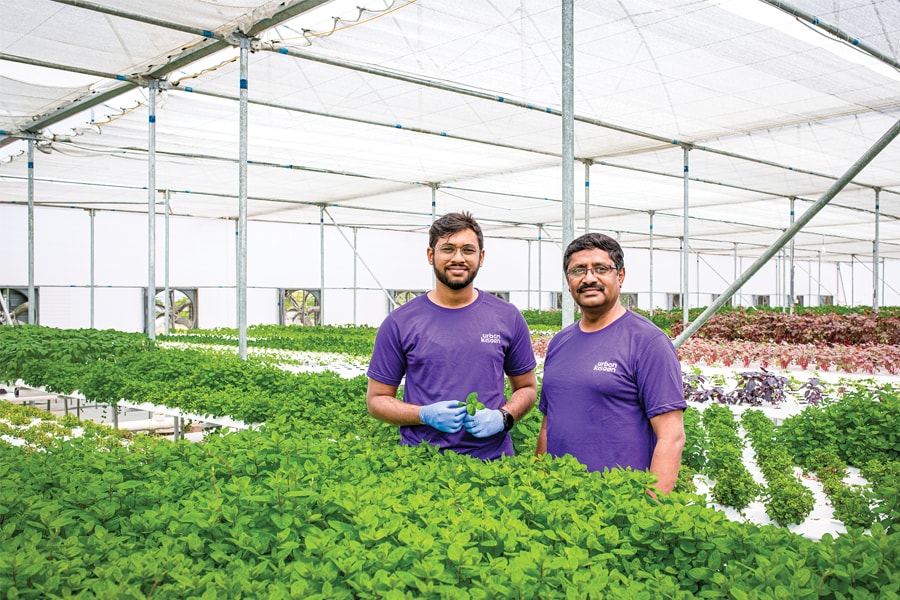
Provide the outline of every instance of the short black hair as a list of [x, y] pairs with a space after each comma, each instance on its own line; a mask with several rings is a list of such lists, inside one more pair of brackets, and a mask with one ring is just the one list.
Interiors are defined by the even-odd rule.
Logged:
[[429, 246], [434, 249], [439, 239], [467, 229], [473, 230], [477, 236], [479, 249], [480, 251], [483, 247], [483, 234], [479, 225], [470, 212], [452, 212], [444, 215], [434, 221], [431, 226], [429, 232]]
[[563, 268], [564, 272], [568, 271], [568, 267], [572, 254], [584, 250], [595, 249], [599, 249], [607, 252], [614, 263], [617, 270], [624, 268], [624, 255], [620, 244], [613, 238], [604, 234], [598, 233], [586, 233], [572, 241], [565, 250]]

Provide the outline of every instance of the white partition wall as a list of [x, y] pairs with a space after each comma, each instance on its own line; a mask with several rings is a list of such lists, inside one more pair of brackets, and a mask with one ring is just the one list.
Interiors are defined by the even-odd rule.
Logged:
[[[324, 323], [379, 325], [392, 306], [387, 295], [402, 291], [423, 291], [432, 287], [432, 271], [426, 260], [427, 234], [378, 230], [324, 227], [314, 224], [291, 224], [251, 221], [248, 233], [248, 324], [279, 324], [283, 289], [320, 290], [322, 270], [320, 234], [325, 233], [325, 261]], [[165, 286], [167, 254], [169, 267], [168, 281], [170, 289], [195, 290], [198, 328], [236, 327], [235, 256], [234, 223], [230, 220], [171, 217], [168, 254], [164, 246], [164, 220], [159, 216], [156, 269], [158, 290]], [[75, 209], [38, 207], [35, 211], [35, 283], [39, 298], [38, 323], [66, 329], [91, 326], [91, 226], [88, 212]], [[114, 212], [97, 212], [94, 225], [93, 290], [94, 327], [144, 331], [143, 290], [146, 283], [146, 216]], [[508, 294], [509, 300], [520, 308], [553, 308], [562, 290], [562, 247], [552, 241], [534, 242], [486, 238], [486, 258], [476, 283], [481, 290]], [[822, 265], [820, 283], [818, 262], [798, 259], [795, 269], [795, 292], [807, 306], [818, 306], [822, 296], [840, 304], [871, 304], [871, 265], [863, 262]], [[622, 293], [637, 293], [638, 309], [666, 308], [671, 295], [680, 292], [678, 252], [656, 250], [653, 257], [654, 297], [650, 298], [650, 266], [649, 249], [624, 247], [627, 274]], [[0, 262], [0, 287], [27, 288], [26, 206], [0, 206], [3, 258]], [[735, 262], [731, 256], [709, 255], [692, 259], [690, 306], [706, 306], [726, 287]], [[739, 303], [746, 307], [768, 297], [770, 306], [779, 306], [785, 293], [783, 265], [769, 263], [742, 287]], [[900, 305], [900, 294], [893, 283], [900, 280], [900, 263], [889, 260], [883, 262], [883, 306]]]

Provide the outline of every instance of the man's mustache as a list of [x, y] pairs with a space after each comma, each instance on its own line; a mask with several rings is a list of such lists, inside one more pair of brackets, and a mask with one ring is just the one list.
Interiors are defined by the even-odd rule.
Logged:
[[592, 289], [602, 292], [605, 292], [605, 286], [598, 284], [585, 284], [578, 287], [577, 290], [578, 293], [581, 293], [587, 290]]

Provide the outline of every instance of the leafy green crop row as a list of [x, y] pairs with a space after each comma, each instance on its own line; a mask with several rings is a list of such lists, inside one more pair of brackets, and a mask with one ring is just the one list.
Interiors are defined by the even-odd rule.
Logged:
[[[489, 463], [426, 448], [398, 448], [396, 429], [365, 415], [365, 378], [346, 380], [333, 374], [293, 375], [258, 360], [242, 361], [232, 354], [127, 347], [119, 354], [104, 352], [98, 337], [85, 344], [88, 361], [70, 352], [64, 363], [61, 348], [69, 338], [50, 331], [41, 352], [55, 356], [0, 369], [55, 381], [59, 389], [79, 389], [89, 397], [157, 402], [187, 410], [266, 422], [262, 430], [212, 437], [202, 444], [172, 443], [137, 435], [128, 443], [94, 434], [62, 443], [49, 426], [22, 448], [0, 445], [0, 597], [218, 598], [222, 597], [387, 598], [600, 597], [869, 597], [900, 592], [898, 535], [876, 522], [868, 535], [860, 529], [816, 543], [779, 528], [734, 523], [706, 506], [703, 498], [678, 491], [657, 505], [644, 492], [652, 476], [626, 471], [588, 474], [575, 460], [532, 457], [539, 417], [534, 410], [512, 430], [519, 456]], [[860, 426], [864, 434], [845, 445], [852, 455], [880, 456], [882, 463], [869, 467], [884, 489], [896, 484], [896, 439], [888, 435], [882, 455], [865, 448], [866, 439], [878, 436], [878, 421], [893, 428], [895, 416], [861, 416], [855, 411], [836, 408], [827, 415], [835, 422], [814, 431]], [[706, 457], [689, 435], [688, 454], [702, 469], [722, 462], [721, 437], [710, 429]], [[711, 405], [703, 413], [729, 412], [725, 406]], [[53, 374], [62, 363], [64, 376]]]
[[[254, 325], [247, 328], [247, 347], [280, 349], [298, 351], [342, 353], [357, 356], [370, 356], [372, 352], [377, 328], [362, 326], [292, 326]], [[157, 338], [161, 341], [189, 341], [197, 343], [237, 346], [238, 342], [238, 330], [229, 328], [221, 328], [212, 330], [185, 330], [168, 335], [162, 335]]]
[[372, 436], [334, 433], [348, 428], [333, 401], [321, 397], [321, 410], [334, 420], [308, 429], [299, 422], [210, 438], [204, 444], [175, 443], [139, 436], [126, 446], [86, 439], [50, 444], [40, 452], [0, 445], [0, 597], [9, 598], [397, 598], [754, 598], [884, 597], [900, 592], [897, 539], [874, 526], [870, 535], [858, 530], [815, 542], [781, 529], [732, 522], [691, 495], [676, 492], [658, 504], [644, 492], [651, 476], [638, 472], [589, 473], [571, 457], [552, 459], [523, 455], [489, 463], [424, 447], [398, 447], [377, 432]]

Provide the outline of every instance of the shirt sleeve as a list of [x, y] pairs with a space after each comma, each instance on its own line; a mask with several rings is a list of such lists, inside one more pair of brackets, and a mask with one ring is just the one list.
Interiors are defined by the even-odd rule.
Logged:
[[367, 377], [388, 385], [400, 385], [406, 370], [406, 359], [403, 352], [397, 324], [393, 319], [388, 318], [383, 322], [376, 335], [372, 357], [367, 372]]
[[653, 335], [647, 340], [646, 349], [638, 354], [638, 380], [640, 400], [643, 405], [648, 419], [664, 413], [687, 408], [684, 396], [680, 361], [672, 343], [665, 334]]
[[521, 375], [530, 371], [536, 367], [536, 361], [533, 348], [531, 341], [530, 331], [524, 317], [518, 309], [514, 309], [514, 322], [513, 335], [510, 346], [510, 349], [504, 362], [504, 370], [507, 375], [514, 376]]

